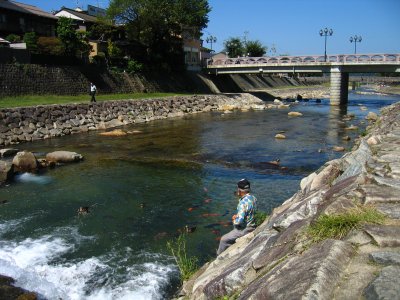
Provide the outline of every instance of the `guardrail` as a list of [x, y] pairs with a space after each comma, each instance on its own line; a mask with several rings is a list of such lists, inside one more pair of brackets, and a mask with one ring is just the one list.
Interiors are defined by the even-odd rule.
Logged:
[[327, 63], [367, 63], [371, 62], [376, 63], [400, 63], [400, 54], [348, 54], [346, 55], [328, 55], [325, 62], [325, 56], [295, 56], [253, 57], [244, 57], [220, 59], [215, 60], [211, 59], [207, 59], [207, 67], [214, 66], [244, 64], [242, 65], [257, 64], [298, 64], [296, 63], [304, 64]]

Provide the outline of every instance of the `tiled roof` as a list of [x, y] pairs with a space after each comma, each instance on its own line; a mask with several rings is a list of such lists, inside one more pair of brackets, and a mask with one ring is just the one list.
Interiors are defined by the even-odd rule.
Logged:
[[56, 20], [59, 18], [55, 16], [50, 13], [46, 12], [35, 6], [22, 3], [14, 1], [2, 0], [0, 0], [0, 8], [16, 11], [21, 13], [30, 14], [42, 17], [49, 18]]
[[87, 22], [91, 22], [93, 23], [97, 22], [97, 17], [89, 15], [85, 13], [77, 11], [76, 10], [64, 7], [63, 6], [61, 10], [56, 13], [58, 13], [62, 11], [65, 11], [78, 17], [82, 19]]

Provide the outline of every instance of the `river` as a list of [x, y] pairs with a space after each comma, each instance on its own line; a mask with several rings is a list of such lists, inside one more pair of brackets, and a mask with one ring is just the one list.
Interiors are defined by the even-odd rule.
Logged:
[[[178, 236], [186, 224], [196, 230], [187, 236], [187, 251], [190, 256], [197, 256], [201, 264], [215, 257], [219, 237], [231, 229], [226, 223], [235, 212], [237, 201], [233, 193], [238, 180], [245, 177], [251, 181], [253, 193], [257, 196], [260, 210], [269, 213], [298, 190], [300, 180], [317, 169], [325, 162], [344, 154], [332, 151], [333, 145], [351, 149], [355, 137], [362, 133], [367, 123], [365, 117], [369, 111], [378, 112], [380, 108], [400, 100], [399, 96], [351, 95], [348, 108], [330, 107], [327, 98], [320, 103], [312, 100], [294, 105], [291, 109], [302, 113], [303, 117], [287, 117], [288, 109], [227, 113], [216, 112], [206, 113], [128, 126], [123, 129], [142, 132], [121, 137], [106, 137], [92, 132], [18, 145], [20, 149], [32, 151], [39, 157], [48, 152], [59, 150], [76, 151], [86, 158], [80, 163], [61, 166], [38, 174], [21, 174], [10, 184], [0, 188], [0, 200], [7, 203], [0, 205], [0, 273], [15, 278], [18, 286], [37, 292], [44, 299], [169, 299], [179, 286], [179, 273], [172, 257], [166, 248], [166, 242]], [[79, 216], [76, 210], [81, 206], [90, 206], [90, 214]], [[281, 160], [278, 168], [265, 163], [277, 159]], [[345, 114], [355, 114], [351, 121], [342, 121]], [[287, 138], [283, 140], [274, 139], [276, 133], [283, 133]], [[344, 130], [351, 125], [359, 126], [359, 130]], [[345, 135], [351, 136], [351, 141], [342, 140]]]

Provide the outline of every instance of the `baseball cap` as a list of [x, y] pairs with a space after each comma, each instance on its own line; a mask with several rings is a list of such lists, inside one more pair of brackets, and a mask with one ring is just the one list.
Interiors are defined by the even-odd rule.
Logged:
[[243, 178], [245, 179], [241, 179], [237, 184], [238, 188], [243, 190], [246, 189], [250, 189], [250, 183], [247, 179]]

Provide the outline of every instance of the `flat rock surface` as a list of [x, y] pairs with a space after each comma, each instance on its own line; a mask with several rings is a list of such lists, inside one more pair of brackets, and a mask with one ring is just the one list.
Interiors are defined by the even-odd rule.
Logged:
[[[334, 288], [339, 279], [342, 271], [349, 261], [353, 251], [351, 244], [339, 241], [328, 240], [315, 247], [310, 249], [301, 255], [289, 258], [276, 267], [275, 269], [251, 284], [243, 291], [238, 299], [300, 299], [304, 298], [321, 299], [330, 299], [333, 293]], [[290, 289], [288, 285], [290, 282]]]
[[396, 265], [400, 266], [400, 252], [382, 251], [378, 251], [380, 252], [374, 252], [369, 255], [371, 256], [369, 256], [371, 260], [379, 264], [386, 265]]
[[366, 225], [364, 228], [365, 232], [370, 235], [379, 246], [386, 247], [400, 246], [400, 228], [399, 226], [377, 225]]
[[384, 299], [391, 300], [400, 300], [400, 266], [388, 266], [383, 269], [376, 279], [373, 280], [364, 291], [364, 297], [368, 300]]

